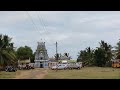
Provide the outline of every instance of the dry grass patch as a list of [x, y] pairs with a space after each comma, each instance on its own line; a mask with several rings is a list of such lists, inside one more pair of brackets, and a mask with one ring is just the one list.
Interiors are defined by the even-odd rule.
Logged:
[[57, 70], [59, 71], [51, 70], [49, 68], [48, 73], [44, 78], [45, 79], [120, 79], [120, 69], [118, 68], [111, 68], [97, 67], [87, 67], [83, 68], [79, 70], [76, 69], [72, 70]]

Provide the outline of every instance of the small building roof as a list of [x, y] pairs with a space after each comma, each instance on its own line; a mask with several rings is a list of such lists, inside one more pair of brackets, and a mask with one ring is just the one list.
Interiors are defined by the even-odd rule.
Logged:
[[18, 60], [18, 63], [30, 63], [30, 60]]
[[63, 60], [62, 63], [67, 63], [68, 61], [67, 60]]
[[68, 62], [77, 62], [77, 60], [68, 60]]

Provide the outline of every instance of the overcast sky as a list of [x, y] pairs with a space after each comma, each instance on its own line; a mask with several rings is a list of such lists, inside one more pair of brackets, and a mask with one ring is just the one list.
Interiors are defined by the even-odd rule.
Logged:
[[7, 34], [8, 36], [13, 38], [12, 41], [16, 47], [24, 46], [26, 45], [31, 47], [33, 51], [35, 51], [37, 47], [37, 42], [42, 40], [42, 41], [46, 42], [46, 49], [47, 47], [49, 57], [53, 56], [55, 53], [55, 43], [57, 40], [58, 44], [58, 53], [61, 53], [68, 52], [73, 59], [76, 59], [79, 51], [84, 49], [87, 47], [95, 48], [95, 47], [99, 46], [100, 39], [101, 40], [103, 40], [114, 46], [115, 46], [118, 41], [120, 38], [120, 12], [118, 11], [38, 11], [40, 12], [34, 11], [27, 11], [29, 12], [21, 11], [0, 11], [0, 33], [3, 34]]

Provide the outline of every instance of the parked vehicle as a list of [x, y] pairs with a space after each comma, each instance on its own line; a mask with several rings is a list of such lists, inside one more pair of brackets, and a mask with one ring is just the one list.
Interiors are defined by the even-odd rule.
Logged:
[[16, 72], [17, 70], [17, 68], [13, 66], [6, 66], [5, 71], [8, 72]]
[[69, 63], [67, 66], [68, 69], [78, 69], [82, 68], [82, 63], [78, 62], [80, 63]]
[[34, 69], [34, 67], [30, 66], [29, 67], [30, 69]]
[[29, 70], [30, 69], [29, 64], [26, 64], [24, 68], [22, 69]]
[[28, 64], [24, 64], [22, 65], [18, 65], [18, 69], [21, 70], [21, 69], [25, 70], [34, 69], [34, 66], [32, 66]]
[[51, 68], [52, 70], [61, 69], [67, 69], [67, 64], [58, 64], [56, 65]]
[[18, 67], [19, 71], [20, 70], [22, 69], [22, 65], [19, 64]]
[[81, 69], [82, 67], [82, 62], [77, 62], [75, 63], [63, 63], [65, 64], [61, 63], [63, 64], [58, 64], [50, 68], [53, 70], [60, 69]]
[[57, 65], [51, 67], [52, 70], [56, 70], [57, 69]]
[[34, 69], [34, 64], [33, 63], [29, 63], [29, 67], [30, 69]]

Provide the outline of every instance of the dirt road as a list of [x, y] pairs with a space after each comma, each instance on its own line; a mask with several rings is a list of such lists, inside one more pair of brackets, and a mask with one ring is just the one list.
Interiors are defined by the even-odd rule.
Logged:
[[15, 78], [12, 79], [42, 79], [47, 73], [47, 69], [39, 68], [35, 68], [37, 69], [29, 70], [21, 70], [17, 71]]

